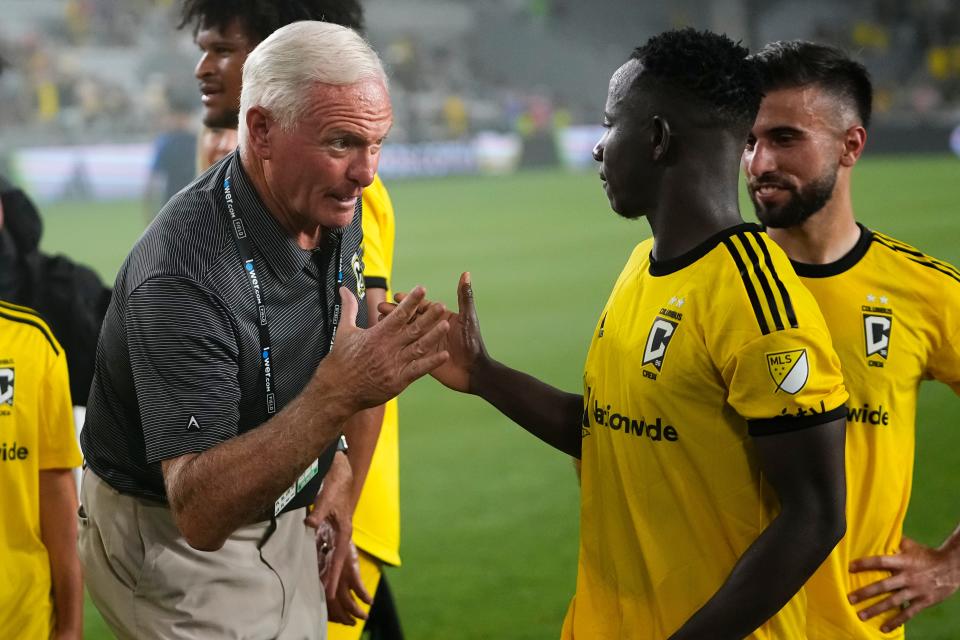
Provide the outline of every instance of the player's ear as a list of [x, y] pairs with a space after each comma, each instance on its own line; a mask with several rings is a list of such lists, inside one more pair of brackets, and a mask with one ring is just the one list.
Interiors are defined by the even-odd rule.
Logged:
[[652, 147], [653, 145], [652, 159], [656, 162], [663, 161], [666, 157], [669, 151], [672, 135], [669, 121], [664, 116], [654, 115], [653, 122]]
[[247, 129], [247, 146], [261, 159], [270, 159], [272, 155], [272, 136], [279, 127], [279, 123], [275, 121], [267, 110], [260, 106], [252, 106], [246, 111], [245, 118]]
[[852, 167], [858, 160], [864, 149], [867, 135], [864, 127], [860, 125], [856, 125], [849, 128], [845, 131], [843, 141], [844, 145], [840, 159], [841, 166], [848, 167]]

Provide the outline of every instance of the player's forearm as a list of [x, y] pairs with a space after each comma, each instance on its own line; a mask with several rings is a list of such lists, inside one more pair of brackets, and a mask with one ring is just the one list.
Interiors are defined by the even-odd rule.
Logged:
[[339, 435], [346, 420], [357, 411], [357, 407], [334, 382], [336, 372], [324, 372], [322, 366], [301, 394], [276, 415], [261, 426], [200, 453], [163, 461], [163, 471], [168, 501], [179, 529], [190, 545], [202, 550], [218, 550], [230, 535], [240, 527], [272, 515], [275, 501]]
[[76, 486], [72, 469], [56, 469], [40, 471], [40, 509], [41, 539], [47, 551], [50, 564], [56, 638], [80, 638], [82, 634], [83, 591], [81, 566], [77, 552], [77, 526], [76, 522], [77, 502]]
[[583, 402], [582, 395], [567, 393], [526, 374], [491, 360], [471, 373], [471, 392], [481, 397], [523, 428], [551, 446], [576, 458], [581, 456], [581, 424], [583, 412]]
[[351, 509], [355, 509], [360, 497], [363, 487], [381, 431], [384, 414], [384, 405], [359, 412], [352, 417], [344, 424], [343, 431], [349, 446], [347, 454], [353, 474], [353, 480], [351, 494]]
[[743, 554], [722, 586], [669, 640], [708, 640], [740, 639], [752, 632], [781, 609], [800, 589], [839, 541], [845, 532], [844, 510], [828, 507], [820, 508], [813, 504], [784, 509]]

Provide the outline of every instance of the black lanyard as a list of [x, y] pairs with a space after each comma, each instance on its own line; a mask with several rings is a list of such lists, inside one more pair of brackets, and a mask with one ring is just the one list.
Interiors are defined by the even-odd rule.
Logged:
[[[258, 278], [248, 234], [240, 214], [235, 207], [231, 186], [231, 174], [227, 173], [223, 185], [225, 200], [234, 233], [232, 234], [241, 258], [241, 266], [248, 278], [257, 304], [258, 329], [262, 362], [261, 375], [265, 391], [267, 414], [272, 415], [277, 411], [272, 379], [271, 344], [268, 319], [265, 302], [265, 296], [261, 283]], [[336, 300], [330, 324], [330, 339], [327, 352], [333, 348], [342, 311], [339, 289], [343, 283], [342, 245], [343, 233], [339, 233], [336, 247], [337, 277], [334, 295]], [[323, 308], [326, 309], [326, 285], [322, 269], [318, 277], [322, 294]]]
[[[256, 300], [258, 316], [258, 328], [262, 361], [261, 377], [264, 387], [268, 417], [276, 412], [276, 403], [272, 380], [271, 342], [263, 289], [256, 272], [253, 255], [246, 229], [241, 216], [235, 207], [231, 186], [231, 175], [228, 171], [223, 184], [225, 200], [233, 231], [233, 235], [241, 260], [241, 265], [248, 278]], [[316, 459], [305, 469], [294, 483], [274, 502], [274, 518], [289, 507], [294, 508], [298, 503], [291, 504], [301, 491], [315, 485], [316, 479], [320, 471], [320, 459]], [[336, 288], [334, 294], [336, 299], [330, 324], [330, 338], [327, 353], [333, 346], [342, 311], [339, 289], [343, 282], [342, 247], [343, 233], [338, 233], [335, 258], [337, 262], [337, 273]], [[327, 309], [325, 270], [320, 266], [318, 276], [323, 309]]]

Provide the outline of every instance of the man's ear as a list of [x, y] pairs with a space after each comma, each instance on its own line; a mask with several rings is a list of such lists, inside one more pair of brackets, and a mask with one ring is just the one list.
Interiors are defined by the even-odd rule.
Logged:
[[655, 161], [663, 161], [666, 157], [669, 151], [672, 137], [670, 122], [662, 116], [656, 115], [653, 118], [653, 132], [652, 143], [653, 147], [652, 158]]
[[272, 117], [267, 110], [259, 106], [252, 106], [246, 111], [247, 139], [247, 146], [261, 159], [271, 159], [273, 131], [280, 126]]
[[840, 161], [841, 166], [847, 167], [851, 167], [856, 163], [863, 151], [865, 146], [867, 134], [865, 128], [859, 124], [846, 129], [843, 140], [844, 145]]

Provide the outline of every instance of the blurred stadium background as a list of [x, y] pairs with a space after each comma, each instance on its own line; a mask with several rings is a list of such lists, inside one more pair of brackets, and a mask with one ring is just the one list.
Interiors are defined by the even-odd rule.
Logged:
[[[649, 235], [647, 224], [619, 221], [609, 210], [589, 159], [610, 73], [650, 34], [685, 24], [727, 32], [754, 48], [774, 39], [804, 37], [844, 46], [868, 66], [876, 82], [876, 120], [853, 187], [860, 220], [955, 264], [960, 263], [960, 161], [950, 152], [960, 141], [960, 4], [953, 0], [853, 0], [847, 3], [740, 0], [675, 0], [671, 2], [540, 0], [371, 0], [366, 2], [368, 37], [389, 65], [396, 120], [380, 169], [397, 207], [396, 290], [422, 283], [451, 305], [458, 272], [471, 269], [486, 338], [492, 354], [568, 390], [578, 388], [589, 332], [632, 245]], [[93, 266], [109, 283], [144, 225], [144, 196], [156, 137], [170, 127], [169, 108], [183, 95], [198, 97], [192, 71], [198, 56], [189, 33], [173, 29], [178, 5], [172, 0], [3, 0], [0, 53], [10, 64], [0, 80], [0, 171], [25, 187], [38, 203], [45, 220], [44, 248]], [[404, 566], [390, 574], [409, 639], [555, 638], [574, 584], [578, 526], [577, 488], [570, 461], [540, 445], [479, 401], [446, 393], [430, 379], [416, 384], [401, 399], [401, 471]], [[907, 532], [926, 544], [937, 544], [956, 526], [960, 457], [957, 399], [942, 385], [928, 385], [921, 394], [916, 479]], [[960, 597], [922, 614], [908, 627], [911, 639], [960, 639]], [[87, 606], [87, 638], [111, 638], [92, 606]]]

